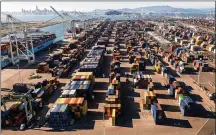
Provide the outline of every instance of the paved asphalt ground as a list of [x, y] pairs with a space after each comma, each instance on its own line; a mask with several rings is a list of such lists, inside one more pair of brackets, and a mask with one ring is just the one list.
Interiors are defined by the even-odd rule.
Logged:
[[[196, 101], [200, 108], [197, 112], [201, 114], [193, 117], [183, 117], [180, 112], [177, 101], [169, 96], [167, 90], [164, 85], [166, 79], [159, 74], [155, 73], [154, 69], [152, 65], [148, 64], [146, 72], [152, 76], [155, 87], [155, 92], [157, 96], [159, 104], [161, 104], [163, 110], [165, 111], [166, 117], [164, 124], [160, 125], [155, 125], [150, 110], [143, 110], [140, 106], [140, 102], [143, 97], [143, 92], [147, 89], [134, 89], [131, 84], [132, 82], [126, 84], [125, 72], [129, 72], [131, 64], [129, 64], [127, 55], [126, 57], [125, 55], [121, 61], [121, 70], [122, 74], [121, 81], [121, 89], [123, 98], [123, 110], [122, 114], [118, 119], [117, 126], [111, 126], [111, 122], [107, 119], [103, 120], [103, 107], [105, 100], [105, 93], [108, 87], [109, 83], [109, 66], [112, 59], [112, 54], [110, 54], [105, 56], [105, 62], [102, 68], [105, 78], [99, 77], [96, 78], [96, 84], [94, 92], [95, 94], [95, 100], [88, 103], [88, 113], [86, 117], [80, 120], [76, 121], [72, 127], [67, 131], [54, 131], [49, 128], [45, 126], [26, 130], [27, 131], [21, 131], [14, 129], [3, 129], [2, 134], [7, 135], [54, 135], [58, 134], [65, 135], [196, 135], [210, 135], [214, 126], [215, 118], [209, 110], [208, 106], [215, 105], [210, 101], [209, 101], [205, 94], [199, 91], [197, 86], [193, 83], [193, 79], [188, 75], [183, 75], [180, 77], [176, 77], [177, 80], [185, 83], [186, 87], [191, 88], [192, 98]], [[15, 69], [8, 69], [2, 72], [3, 76], [7, 76], [1, 80], [5, 80], [1, 84], [6, 88], [10, 88], [14, 82], [22, 80], [25, 82], [33, 83], [39, 80], [29, 81], [27, 77], [31, 72], [35, 72], [37, 66], [31, 66], [31, 69], [27, 70], [19, 70], [20, 75], [19, 77], [17, 72], [10, 72]], [[53, 104], [60, 94], [64, 87], [64, 84], [69, 81], [70, 75], [66, 78], [60, 79], [62, 86], [55, 92], [51, 98], [47, 101], [46, 106], [40, 113], [44, 115], [49, 109]], [[73, 70], [79, 69], [79, 65], [76, 65]], [[37, 122], [39, 123], [43, 121], [43, 117]], [[43, 77], [45, 78], [51, 76], [47, 74]], [[129, 77], [130, 81], [132, 81], [132, 76]], [[42, 61], [44, 57], [40, 57]], [[11, 75], [7, 74], [11, 73]]]

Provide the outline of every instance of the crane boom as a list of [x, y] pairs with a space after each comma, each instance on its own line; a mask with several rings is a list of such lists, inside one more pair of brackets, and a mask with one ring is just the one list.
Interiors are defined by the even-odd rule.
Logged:
[[65, 18], [59, 13], [51, 6], [50, 6], [55, 13], [59, 15], [63, 20]]

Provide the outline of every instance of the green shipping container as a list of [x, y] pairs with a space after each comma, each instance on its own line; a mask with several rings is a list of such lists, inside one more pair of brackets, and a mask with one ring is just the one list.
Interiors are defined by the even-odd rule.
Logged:
[[185, 98], [184, 97], [182, 94], [179, 94], [179, 103], [180, 105], [180, 101]]

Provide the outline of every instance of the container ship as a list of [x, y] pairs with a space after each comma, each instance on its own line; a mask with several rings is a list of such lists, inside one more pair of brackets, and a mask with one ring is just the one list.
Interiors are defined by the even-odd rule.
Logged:
[[[32, 40], [33, 45], [34, 53], [36, 53], [44, 49], [49, 47], [49, 46], [53, 44], [54, 40], [56, 39], [56, 35], [52, 33], [41, 31], [39, 29], [33, 28], [34, 29], [29, 29], [29, 33], [31, 34]], [[10, 41], [8, 36], [1, 38], [1, 68], [4, 68], [10, 64], [11, 64], [10, 53]], [[22, 48], [21, 43], [24, 44], [25, 44], [26, 39], [25, 41], [23, 34], [16, 34], [17, 39], [17, 44], [18, 44], [20, 49], [22, 50], [25, 48]], [[30, 36], [27, 36], [27, 41], [29, 45], [31, 43], [31, 39]], [[11, 36], [13, 44], [15, 44], [16, 42], [15, 37], [14, 39], [13, 35]], [[16, 54], [16, 48], [14, 45], [12, 49], [14, 54], [15, 52]]]

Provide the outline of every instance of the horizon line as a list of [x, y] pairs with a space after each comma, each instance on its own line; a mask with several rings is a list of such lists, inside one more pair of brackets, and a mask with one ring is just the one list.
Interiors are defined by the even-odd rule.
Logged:
[[[91, 10], [87, 11], [81, 11], [84, 12], [92, 12], [96, 10], [114, 10], [129, 9], [144, 8], [149, 7], [157, 7], [157, 6], [161, 7], [166, 6], [179, 9], [198, 9], [196, 10], [209, 9], [214, 8], [216, 7], [202, 8], [203, 7], [197, 8], [191, 8], [187, 7], [189, 8], [178, 7], [166, 5], [155, 5], [153, 6], [146, 6], [131, 8], [126, 8], [128, 7], [122, 8], [112, 8], [114, 9], [110, 8], [102, 9], [97, 9], [97, 8], [90, 11]], [[3, 12], [22, 12], [22, 8], [21, 7], [21, 11], [0, 11]], [[60, 13], [62, 11], [67, 12], [71, 12], [74, 10], [69, 11], [63, 10], [59, 10]], [[32, 11], [36, 10], [32, 8], [33, 9], [29, 8], [31, 9], [23, 9], [26, 10], [34, 10]], [[45, 8], [42, 9], [38, 9], [40, 10], [44, 10]], [[48, 11], [49, 9], [46, 8]], [[37, 5], [38, 4], [34, 5], [37, 6]]]

